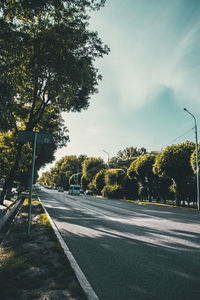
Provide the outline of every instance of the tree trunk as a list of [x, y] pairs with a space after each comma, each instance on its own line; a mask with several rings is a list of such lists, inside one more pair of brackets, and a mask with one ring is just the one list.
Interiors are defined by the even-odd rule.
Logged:
[[10, 171], [9, 175], [6, 180], [3, 187], [0, 197], [0, 204], [3, 205], [6, 193], [6, 191], [10, 188], [12, 188], [13, 182], [15, 178], [16, 173], [18, 168], [19, 162], [21, 156], [21, 152], [23, 144], [19, 144], [17, 147], [17, 152], [14, 165], [13, 166]]

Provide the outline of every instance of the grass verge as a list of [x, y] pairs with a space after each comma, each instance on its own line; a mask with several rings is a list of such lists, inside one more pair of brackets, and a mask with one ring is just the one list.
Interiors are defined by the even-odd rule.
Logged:
[[40, 203], [37, 199], [33, 199], [32, 204], [31, 231], [31, 235], [27, 237], [28, 202], [29, 201], [25, 200], [11, 227], [11, 229], [3, 242], [0, 246], [0, 283], [1, 299], [5, 300], [20, 299], [18, 300], [35, 299], [55, 299], [86, 300], [86, 297], [78, 282], [69, 262], [64, 253], [57, 239], [46, 215]]

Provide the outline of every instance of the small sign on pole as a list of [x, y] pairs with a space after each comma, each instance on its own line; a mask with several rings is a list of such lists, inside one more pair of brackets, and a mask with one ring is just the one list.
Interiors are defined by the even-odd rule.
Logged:
[[[37, 144], [49, 144], [53, 143], [53, 138], [52, 134], [48, 133], [45, 133], [37, 132]], [[34, 142], [34, 132], [30, 131], [19, 131], [18, 134], [18, 141], [21, 142]]]

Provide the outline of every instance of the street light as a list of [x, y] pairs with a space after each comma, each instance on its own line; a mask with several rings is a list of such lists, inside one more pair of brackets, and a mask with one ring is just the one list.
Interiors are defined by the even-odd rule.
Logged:
[[101, 151], [105, 152], [108, 156], [108, 164], [107, 162], [108, 166], [108, 170], [109, 168], [109, 153], [107, 151], [103, 150]]
[[196, 161], [197, 177], [197, 209], [200, 210], [200, 206], [199, 193], [199, 170], [198, 155], [198, 144], [197, 131], [197, 127], [196, 120], [195, 116], [191, 113], [185, 108], [184, 107], [184, 111], [185, 111], [189, 114], [194, 118], [195, 126], [195, 136], [196, 144], [195, 142], [196, 146]]

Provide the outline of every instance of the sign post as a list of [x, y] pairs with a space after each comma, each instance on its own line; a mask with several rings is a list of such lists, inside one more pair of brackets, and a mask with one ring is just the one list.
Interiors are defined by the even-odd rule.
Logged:
[[34, 177], [35, 161], [36, 148], [37, 140], [37, 132], [35, 127], [34, 138], [33, 152], [32, 159], [32, 164], [31, 179], [30, 183], [29, 198], [29, 206], [28, 223], [28, 237], [30, 234], [30, 229], [31, 213], [32, 196], [32, 188]]

